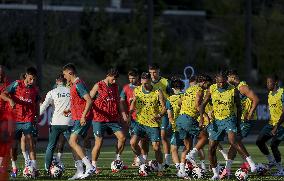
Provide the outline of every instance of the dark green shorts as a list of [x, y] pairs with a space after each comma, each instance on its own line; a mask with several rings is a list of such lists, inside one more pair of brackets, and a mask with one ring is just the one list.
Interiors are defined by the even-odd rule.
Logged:
[[168, 115], [167, 114], [165, 115], [161, 118], [161, 122], [160, 129], [163, 130], [167, 130], [171, 127], [168, 126], [170, 125], [169, 122]]
[[252, 128], [255, 124], [255, 121], [251, 120], [247, 121], [241, 121], [241, 124], [240, 125], [242, 138], [244, 138], [248, 136]]
[[134, 129], [138, 123], [134, 120], [131, 120], [130, 126], [129, 129], [129, 133], [131, 137], [134, 133]]
[[113, 133], [117, 132], [118, 131], [122, 131], [122, 127], [117, 123], [103, 122], [98, 122], [92, 121], [93, 129], [93, 133], [95, 137], [103, 137], [104, 134], [107, 129], [111, 129]]
[[230, 117], [224, 120], [216, 120], [211, 123], [208, 127], [208, 129], [209, 139], [215, 141], [223, 141], [224, 139], [224, 138], [228, 132], [232, 132], [237, 133], [237, 122], [236, 117]]
[[139, 124], [140, 123], [137, 123], [133, 131], [133, 134], [141, 138], [143, 138], [148, 137], [151, 141], [152, 142], [159, 142], [161, 140], [160, 129], [159, 127], [151, 127]]
[[177, 132], [173, 132], [171, 137], [170, 144], [176, 146], [184, 146], [184, 143], [182, 139], [180, 139], [179, 132], [175, 131]]
[[27, 135], [32, 135], [33, 133], [33, 128], [34, 130], [32, 123], [30, 122], [16, 122], [15, 133], [15, 139], [20, 139], [22, 136], [22, 134]]
[[88, 131], [90, 127], [92, 122], [91, 120], [87, 120], [86, 123], [86, 125], [82, 126], [80, 124], [80, 120], [76, 120], [75, 119], [74, 124], [71, 130], [71, 134], [76, 134], [81, 136], [84, 137], [86, 136]]
[[187, 138], [193, 138], [194, 136], [198, 136], [200, 131], [199, 126], [199, 125], [198, 121], [190, 116], [189, 116], [185, 114], [181, 114], [176, 120], [177, 131], [179, 132], [179, 138], [183, 140]]
[[[271, 131], [273, 130], [273, 126], [269, 124], [266, 124], [262, 129], [260, 132], [260, 135], [263, 135], [272, 136]], [[284, 138], [284, 129], [281, 125], [278, 129], [278, 130], [275, 136], [277, 140], [282, 140], [283, 142]]]

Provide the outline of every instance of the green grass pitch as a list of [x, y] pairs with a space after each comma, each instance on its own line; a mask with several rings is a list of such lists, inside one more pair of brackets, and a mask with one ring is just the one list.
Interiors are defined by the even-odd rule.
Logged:
[[[122, 159], [126, 165], [129, 165], [129, 169], [122, 171], [118, 173], [112, 173], [110, 169], [110, 164], [114, 159], [114, 147], [108, 147], [103, 147], [101, 153], [98, 163], [98, 167], [103, 171], [99, 175], [93, 176], [86, 180], [141, 180], [145, 181], [149, 180], [169, 180], [173, 181], [178, 180], [183, 180], [176, 177], [175, 173], [176, 173], [174, 166], [172, 166], [170, 170], [165, 171], [165, 175], [162, 177], [157, 177], [154, 173], [150, 173], [148, 177], [142, 177], [138, 176], [138, 168], [134, 168], [130, 166], [132, 162], [133, 158], [133, 154], [129, 146], [126, 147], [122, 156]], [[63, 154], [63, 160], [65, 167], [65, 171], [62, 176], [60, 180], [66, 180], [71, 177], [72, 177], [75, 172], [74, 163], [71, 153], [68, 152]], [[263, 156], [255, 145], [249, 144], [251, 145], [247, 145], [247, 149], [256, 163], [266, 163], [266, 158]], [[284, 181], [284, 177], [273, 177], [268, 174], [274, 173], [276, 169], [272, 169], [266, 176], [258, 176], [254, 174], [249, 174], [249, 181], [256, 181], [260, 180], [265, 181], [278, 181], [282, 180]], [[54, 180], [44, 175], [44, 150], [40, 150], [37, 155], [38, 165], [40, 169], [40, 177], [36, 180]], [[15, 180], [25, 180], [22, 176], [22, 169], [24, 164], [23, 159], [21, 155], [19, 155], [18, 163], [17, 164], [20, 169], [18, 176]], [[241, 165], [241, 159], [238, 155], [233, 165], [233, 172]], [[223, 166], [225, 162], [220, 154], [218, 153], [219, 163]], [[212, 172], [207, 172], [206, 179], [201, 180], [207, 180], [212, 177]], [[153, 159], [153, 153], [154, 152], [150, 151], [149, 159]], [[284, 146], [280, 146], [280, 150], [284, 151]], [[228, 149], [228, 144], [223, 147]], [[229, 180], [236, 180], [235, 178]], [[208, 165], [208, 159], [207, 161], [207, 167]], [[207, 150], [207, 147], [204, 149]]]

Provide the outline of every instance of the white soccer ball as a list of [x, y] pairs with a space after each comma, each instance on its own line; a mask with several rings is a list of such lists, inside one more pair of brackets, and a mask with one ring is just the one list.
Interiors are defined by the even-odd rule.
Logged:
[[205, 172], [202, 168], [196, 167], [194, 167], [192, 171], [192, 177], [195, 179], [200, 179], [205, 177]]
[[239, 168], [235, 173], [236, 178], [240, 181], [246, 181], [248, 178], [248, 171], [245, 169]]
[[192, 174], [192, 171], [194, 167], [190, 161], [186, 161], [185, 166], [185, 172], [189, 178]]
[[150, 171], [155, 172], [159, 171], [158, 170], [158, 162], [155, 160], [150, 160], [148, 163], [148, 165], [150, 169]]
[[220, 176], [222, 174], [225, 169], [225, 166], [218, 166], [219, 174]]
[[60, 178], [61, 177], [63, 173], [63, 169], [58, 165], [52, 165], [50, 168], [50, 176], [53, 178]]
[[30, 166], [26, 166], [23, 170], [23, 177], [26, 178], [30, 178], [28, 179], [33, 178], [35, 178], [36, 174], [34, 173], [36, 172], [34, 168], [35, 167]]
[[111, 169], [113, 173], [116, 173], [122, 170], [123, 170], [124, 166], [123, 161], [119, 160], [114, 160], [111, 164]]
[[146, 177], [146, 175], [147, 177], [150, 171], [150, 168], [147, 164], [143, 164], [139, 166], [139, 171], [138, 171], [140, 176]]
[[265, 172], [266, 174], [269, 169], [267, 166], [261, 163], [257, 163], [259, 164], [256, 164], [256, 170], [257, 174], [262, 176], [265, 175]]

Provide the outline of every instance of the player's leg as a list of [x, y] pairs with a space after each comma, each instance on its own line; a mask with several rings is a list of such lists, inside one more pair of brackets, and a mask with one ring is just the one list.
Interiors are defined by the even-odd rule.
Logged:
[[226, 152], [220, 142], [218, 145], [218, 149], [220, 153], [221, 153], [225, 160], [228, 160], [228, 153]]
[[199, 150], [203, 149], [203, 148], [207, 142], [208, 140], [208, 135], [206, 130], [204, 129], [199, 133], [198, 140], [198, 141], [193, 149], [192, 149], [188, 155], [188, 158], [192, 164], [196, 166], [197, 165], [195, 159], [196, 154], [200, 151]]
[[[57, 154], [56, 158], [60, 166], [64, 169], [64, 165], [62, 161], [63, 153], [66, 140], [65, 136], [64, 138], [64, 133], [61, 133], [58, 138], [57, 145], [56, 150], [57, 148]], [[68, 127], [68, 125], [66, 129], [65, 133], [67, 131]]]
[[269, 167], [273, 167], [275, 164], [276, 163], [274, 157], [270, 154], [267, 144], [266, 146], [266, 142], [272, 138], [274, 136], [271, 133], [272, 129], [273, 129], [272, 125], [266, 124], [260, 132], [257, 138], [256, 143], [256, 144], [261, 152], [265, 155], [269, 163]]
[[24, 157], [25, 162], [25, 166], [28, 166], [30, 163], [30, 159], [29, 152], [26, 146], [27, 145], [28, 145], [24, 134], [22, 134], [20, 141], [20, 145], [23, 157]]
[[51, 165], [54, 152], [57, 143], [60, 137], [61, 133], [65, 132], [67, 130], [68, 126], [66, 126], [54, 125], [50, 127], [49, 138], [48, 146], [47, 147], [45, 157], [45, 168], [48, 172]]
[[157, 176], [161, 176], [164, 174], [162, 173], [163, 167], [162, 168], [163, 161], [163, 157], [161, 149], [161, 141], [160, 132], [161, 132], [159, 128], [146, 127], [145, 125], [146, 133], [150, 139], [152, 143], [153, 150], [155, 154], [155, 157], [158, 163], [158, 171]]
[[217, 165], [217, 159], [216, 152], [219, 142], [220, 141], [214, 140], [210, 140], [209, 142], [209, 146], [208, 153], [209, 151], [208, 157], [213, 173], [213, 178], [212, 176], [211, 180], [218, 180], [219, 178], [219, 171]]
[[87, 124], [83, 126], [80, 125], [80, 121], [75, 121], [74, 127], [73, 127], [69, 141], [69, 144], [71, 148], [75, 151], [79, 158], [83, 163], [86, 167], [86, 170], [83, 176], [79, 177], [82, 179], [86, 178], [93, 174], [95, 171], [95, 170], [87, 156], [85, 154], [82, 148], [78, 143], [79, 136], [83, 137], [84, 139], [86, 135], [91, 123], [91, 121], [87, 121]]
[[278, 147], [279, 147], [280, 144], [284, 138], [284, 128], [281, 126], [280, 126], [277, 131], [277, 133], [272, 139], [271, 144], [270, 146], [276, 163], [275, 164], [277, 168], [278, 171], [274, 174], [272, 175], [277, 176], [284, 176], [284, 170], [281, 163], [281, 154]]
[[114, 136], [115, 135], [117, 139], [116, 152], [116, 160], [120, 160], [122, 158], [120, 158], [125, 146], [126, 138], [122, 128], [118, 123], [108, 123], [108, 127], [111, 128], [112, 132], [114, 132]]
[[89, 130], [86, 137], [83, 139], [83, 147], [87, 157], [90, 159], [91, 159], [92, 155], [92, 147], [91, 143], [92, 135], [93, 131]]
[[163, 146], [164, 156], [165, 160], [164, 165], [165, 168], [168, 168], [170, 164], [171, 160], [170, 149], [170, 145], [167, 137], [168, 135], [169, 122], [168, 117], [167, 115], [166, 115], [162, 117], [161, 130], [161, 142]]
[[178, 172], [180, 168], [180, 160], [178, 150], [180, 145], [184, 145], [181, 143], [179, 143], [179, 139], [182, 143], [182, 139], [181, 141], [179, 138], [178, 132], [174, 132], [172, 135], [170, 145], [171, 143], [171, 151], [172, 159], [174, 163], [177, 170]]
[[141, 153], [141, 150], [139, 145], [138, 145], [140, 140], [140, 136], [143, 135], [145, 136], [145, 131], [143, 129], [142, 124], [141, 126], [138, 122], [135, 127], [133, 129], [133, 134], [130, 141], [130, 145], [133, 152], [136, 156], [137, 157], [137, 161], [139, 165], [145, 163], [146, 160], [143, 157]]

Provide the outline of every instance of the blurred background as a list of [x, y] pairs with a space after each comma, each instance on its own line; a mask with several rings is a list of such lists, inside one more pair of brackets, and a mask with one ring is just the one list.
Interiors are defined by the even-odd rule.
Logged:
[[18, 78], [25, 67], [32, 65], [37, 67], [40, 72], [39, 84], [43, 95], [54, 86], [55, 78], [63, 65], [69, 62], [73, 62], [78, 66], [80, 77], [86, 81], [90, 89], [96, 81], [104, 78], [106, 70], [110, 67], [117, 67], [122, 75], [120, 81], [121, 85], [127, 82], [126, 74], [129, 69], [135, 67], [141, 70], [147, 70], [147, 64], [158, 63], [161, 68], [162, 76], [169, 77], [178, 74], [184, 79], [184, 68], [191, 65], [197, 73], [208, 73], [212, 75], [220, 69], [237, 69], [242, 79], [246, 80], [261, 97], [262, 103], [258, 108], [259, 119], [266, 120], [268, 116], [266, 104], [265, 76], [272, 73], [278, 74], [282, 81], [284, 77], [284, 1], [268, 0], [166, 0], [33, 0], [0, 0], [0, 64], [6, 65], [8, 75], [11, 80]]

